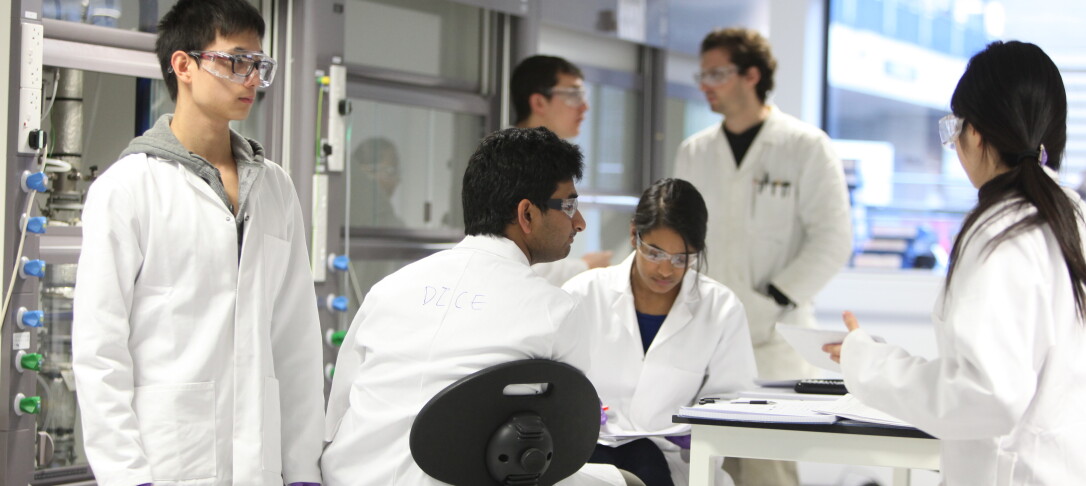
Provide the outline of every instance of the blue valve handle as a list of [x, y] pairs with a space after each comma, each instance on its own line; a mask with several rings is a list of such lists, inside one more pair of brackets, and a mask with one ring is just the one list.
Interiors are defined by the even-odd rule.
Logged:
[[36, 217], [31, 217], [27, 219], [25, 228], [27, 232], [37, 234], [43, 234], [46, 232], [47, 218], [43, 216]]
[[21, 274], [25, 278], [29, 276], [44, 278], [46, 267], [46, 262], [39, 259], [30, 260], [23, 256], [23, 262]]
[[21, 182], [24, 190], [28, 192], [32, 190], [38, 192], [46, 192], [48, 189], [48, 180], [46, 174], [40, 171], [39, 172], [31, 173], [28, 171], [24, 171]]
[[20, 324], [24, 327], [40, 328], [43, 324], [44, 312], [40, 310], [29, 311], [24, 308], [20, 308], [17, 317]]
[[335, 311], [342, 312], [346, 312], [348, 309], [349, 301], [346, 296], [334, 296], [336, 297], [329, 296], [328, 305], [330, 309]]
[[349, 267], [350, 260], [347, 255], [338, 255], [333, 258], [331, 262], [331, 269], [338, 271], [347, 271]]

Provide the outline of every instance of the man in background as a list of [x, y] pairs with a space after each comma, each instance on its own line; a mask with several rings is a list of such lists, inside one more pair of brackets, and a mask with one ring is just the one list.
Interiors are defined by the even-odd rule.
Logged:
[[[767, 93], [773, 89], [776, 63], [767, 40], [753, 30], [732, 28], [712, 31], [701, 44], [700, 71], [695, 77], [713, 111], [724, 115], [723, 123], [709, 127], [685, 140], [677, 153], [675, 176], [692, 182], [705, 197], [710, 213], [706, 251], [712, 258], [707, 274], [736, 292], [745, 307], [760, 378], [773, 380], [812, 377], [815, 370], [785, 342], [776, 329], [776, 325], [816, 326], [812, 299], [846, 263], [851, 252], [851, 228], [848, 197], [842, 166], [825, 133], [767, 104]], [[725, 467], [739, 485], [795, 485], [799, 482], [794, 463], [728, 459]]]
[[[563, 139], [575, 138], [580, 132], [580, 127], [589, 108], [587, 101], [582, 72], [576, 65], [560, 57], [537, 55], [524, 59], [514, 70], [511, 77], [511, 97], [516, 116], [515, 126], [522, 128], [545, 127]], [[568, 258], [550, 263], [534, 265], [533, 269], [553, 284], [559, 286], [573, 276], [590, 268], [610, 266], [612, 251], [588, 252], [580, 258]]]

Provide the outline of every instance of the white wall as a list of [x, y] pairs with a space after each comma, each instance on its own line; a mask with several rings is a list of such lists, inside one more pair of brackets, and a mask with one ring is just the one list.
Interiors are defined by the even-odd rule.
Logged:
[[769, 3], [769, 28], [768, 37], [778, 64], [774, 79], [776, 85], [769, 99], [782, 110], [816, 126], [821, 126], [822, 109], [825, 21], [825, 0], [774, 0]]

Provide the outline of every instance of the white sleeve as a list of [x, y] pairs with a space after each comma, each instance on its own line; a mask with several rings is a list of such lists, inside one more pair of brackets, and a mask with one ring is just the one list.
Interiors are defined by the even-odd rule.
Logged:
[[725, 330], [721, 334], [706, 370], [706, 379], [698, 393], [698, 398], [710, 396], [718, 396], [732, 392], [752, 389], [757, 375], [757, 369], [745, 311], [743, 306], [734, 294], [728, 294], [726, 299], [718, 301], [721, 305], [719, 309], [711, 314], [715, 317], [716, 324]]
[[328, 399], [324, 431], [324, 442], [331, 442], [335, 437], [341, 422], [349, 408], [349, 395], [361, 365], [364, 360], [364, 349], [357, 341], [356, 335], [358, 328], [364, 325], [369, 308], [369, 295], [367, 295], [356, 314], [340, 347], [336, 361], [335, 370]]
[[72, 332], [72, 362], [82, 421], [85, 452], [99, 484], [105, 486], [130, 486], [152, 482], [151, 470], [142, 443], [138, 421], [133, 408], [134, 389], [133, 358], [129, 348], [130, 320], [135, 285], [144, 257], [139, 240], [140, 228], [137, 212], [140, 206], [125, 189], [108, 177], [102, 177], [92, 185], [84, 207], [82, 245], [78, 266]]
[[591, 365], [591, 340], [584, 338], [588, 335], [586, 326], [589, 325], [590, 319], [585, 307], [577, 303], [555, 315], [558, 319], [554, 348], [552, 359], [569, 364], [579, 369], [583, 373], [587, 374]]
[[291, 246], [287, 272], [275, 302], [271, 325], [271, 342], [273, 349], [275, 375], [281, 381], [280, 396], [283, 477], [287, 484], [295, 482], [320, 482], [321, 475], [318, 461], [323, 448], [321, 429], [324, 406], [324, 391], [322, 375], [323, 348], [313, 280], [310, 268], [301, 208], [292, 184], [286, 183], [284, 190], [287, 194], [284, 198], [291, 207]]
[[552, 285], [560, 287], [567, 281], [578, 274], [588, 270], [588, 264], [582, 258], [576, 257], [569, 257], [554, 262], [540, 263], [536, 264], [531, 267], [534, 272], [543, 277]]
[[1033, 324], [1053, 306], [1042, 295], [1049, 286], [1037, 278], [1039, 266], [1051, 266], [1051, 262], [1041, 262], [1019, 247], [1018, 237], [1006, 240], [985, 260], [976, 254], [986, 243], [985, 238], [973, 238], [961, 259], [946, 296], [944, 321], [936, 326], [940, 336], [940, 357], [929, 361], [909, 354], [896, 346], [874, 342], [864, 330], [852, 331], [844, 342], [841, 360], [842, 369], [848, 389], [863, 402], [912, 424], [942, 439], [965, 440], [996, 437], [1008, 433], [1024, 414], [1037, 388], [1037, 372], [1033, 352]]
[[813, 145], [808, 151], [809, 157], [803, 164], [797, 191], [798, 216], [805, 235], [802, 246], [794, 259], [769, 280], [795, 303], [803, 303], [811, 300], [847, 262], [852, 250], [852, 229], [847, 187], [841, 163], [825, 134], [820, 133]]

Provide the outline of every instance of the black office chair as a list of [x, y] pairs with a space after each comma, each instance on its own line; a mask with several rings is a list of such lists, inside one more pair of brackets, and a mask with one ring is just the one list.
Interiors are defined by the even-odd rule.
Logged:
[[[462, 378], [435, 395], [422, 409], [412, 425], [409, 441], [414, 461], [431, 477], [456, 486], [504, 485], [530, 486], [549, 486], [571, 475], [585, 464], [593, 452], [599, 433], [599, 400], [592, 383], [577, 369], [566, 364], [544, 359], [530, 359], [496, 365]], [[547, 383], [545, 392], [535, 395], [508, 395], [504, 391], [508, 385]]]

